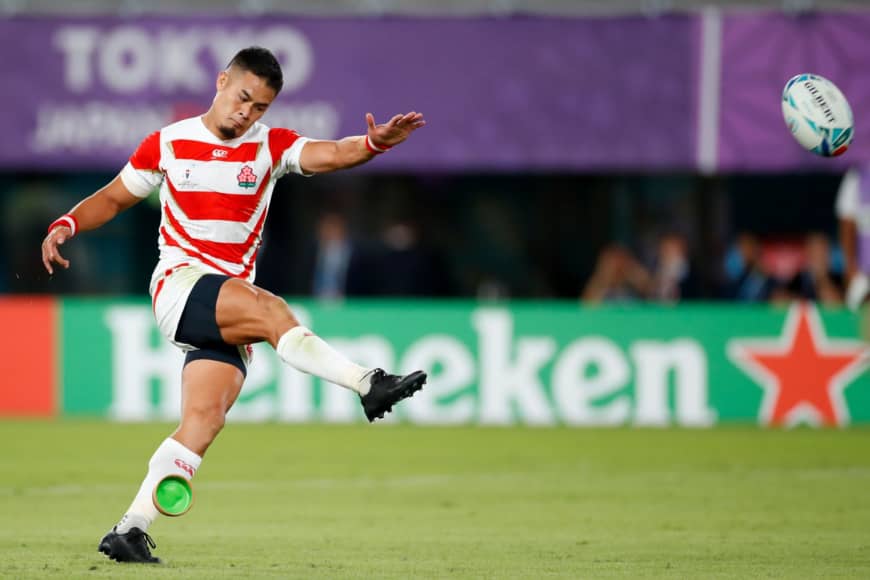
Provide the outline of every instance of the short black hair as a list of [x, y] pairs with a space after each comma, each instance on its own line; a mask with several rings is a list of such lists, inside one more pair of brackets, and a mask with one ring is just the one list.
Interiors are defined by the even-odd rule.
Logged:
[[265, 48], [257, 46], [252, 46], [241, 50], [233, 57], [227, 67], [236, 66], [266, 80], [266, 84], [275, 91], [276, 94], [280, 93], [283, 86], [283, 75], [280, 65], [272, 52]]

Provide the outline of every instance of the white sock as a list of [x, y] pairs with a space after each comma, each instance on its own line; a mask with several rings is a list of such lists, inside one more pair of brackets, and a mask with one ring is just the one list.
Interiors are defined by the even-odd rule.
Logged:
[[367, 394], [370, 387], [368, 377], [370, 370], [353, 363], [303, 326], [296, 326], [282, 335], [278, 342], [276, 352], [283, 361], [296, 369], [316, 376], [355, 391], [362, 395]]
[[157, 449], [149, 462], [149, 470], [138, 492], [128, 510], [117, 526], [117, 533], [125, 533], [133, 527], [138, 527], [144, 531], [153, 523], [159, 513], [153, 502], [152, 495], [155, 486], [165, 477], [169, 475], [179, 475], [191, 480], [201, 463], [202, 458], [179, 442], [171, 438], [167, 438]]

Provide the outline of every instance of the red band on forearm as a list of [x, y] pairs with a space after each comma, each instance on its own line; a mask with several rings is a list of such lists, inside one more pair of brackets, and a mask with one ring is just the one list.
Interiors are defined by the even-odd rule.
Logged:
[[78, 230], [78, 225], [77, 221], [73, 215], [69, 214], [65, 214], [56, 220], [49, 226], [48, 231], [49, 233], [57, 227], [63, 226], [68, 227], [71, 231], [71, 236], [75, 236]]
[[366, 148], [372, 153], [377, 155], [385, 152], [391, 149], [391, 146], [382, 145], [378, 145], [374, 143], [368, 135], [366, 135], [365, 144]]

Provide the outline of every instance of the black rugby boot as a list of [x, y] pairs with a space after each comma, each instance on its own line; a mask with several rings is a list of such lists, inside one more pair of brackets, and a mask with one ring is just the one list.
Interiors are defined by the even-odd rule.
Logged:
[[367, 419], [372, 422], [390, 412], [394, 404], [409, 397], [422, 388], [426, 381], [427, 375], [422, 371], [416, 371], [404, 376], [392, 375], [381, 369], [374, 369], [370, 375], [370, 391], [365, 395], [361, 395], [361, 400]]
[[116, 526], [101, 539], [98, 550], [117, 562], [129, 562], [159, 564], [161, 559], [152, 556], [150, 549], [156, 548], [156, 544], [149, 535], [137, 527], [133, 527], [127, 533], [119, 534], [116, 530]]

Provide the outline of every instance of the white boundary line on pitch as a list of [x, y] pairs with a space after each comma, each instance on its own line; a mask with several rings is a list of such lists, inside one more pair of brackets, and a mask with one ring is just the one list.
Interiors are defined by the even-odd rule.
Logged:
[[[282, 487], [340, 487], [366, 485], [374, 487], [409, 487], [444, 484], [470, 480], [500, 480], [533, 479], [541, 477], [531, 472], [511, 473], [430, 474], [414, 476], [380, 478], [371, 476], [357, 477], [312, 478], [292, 480], [274, 480], [262, 481], [240, 480], [195, 482], [196, 489], [209, 490], [225, 490], [260, 489]], [[73, 495], [84, 493], [107, 492], [132, 489], [137, 485], [132, 480], [130, 483], [100, 484], [89, 486], [77, 484], [67, 484], [31, 487], [17, 486], [0, 486], [0, 496]]]
[[[378, 487], [412, 487], [451, 484], [468, 480], [505, 481], [527, 480], [544, 481], [560, 474], [553, 472], [504, 472], [500, 473], [435, 474], [424, 474], [413, 476], [380, 478], [371, 476], [308, 478], [304, 479], [257, 481], [246, 480], [206, 481], [195, 484], [197, 489], [208, 490], [252, 490], [288, 487], [327, 488], [363, 486]], [[781, 469], [769, 468], [696, 471], [695, 475], [712, 477], [765, 478], [775, 476], [786, 476], [801, 479], [823, 479], [847, 477], [870, 478], [870, 467], [849, 467], [841, 468]], [[68, 484], [31, 487], [15, 486], [0, 486], [0, 497], [27, 496], [61, 496], [100, 492], [129, 491], [136, 487], [134, 482], [125, 483], [92, 485]], [[628, 471], [595, 471], [589, 471], [598, 481], [611, 480], [634, 479], [638, 477], [657, 478], [685, 478], [685, 472], [669, 470], [657, 471], [632, 470]]]

